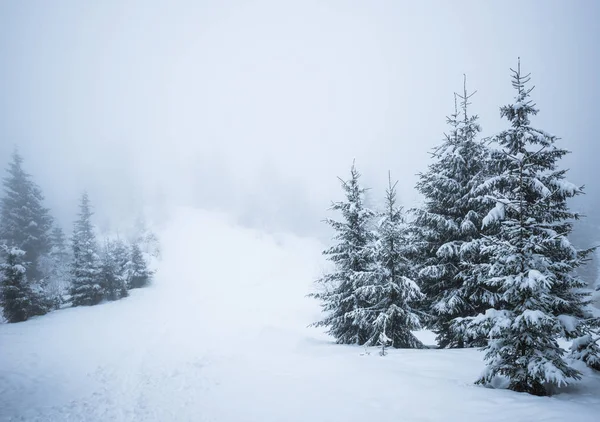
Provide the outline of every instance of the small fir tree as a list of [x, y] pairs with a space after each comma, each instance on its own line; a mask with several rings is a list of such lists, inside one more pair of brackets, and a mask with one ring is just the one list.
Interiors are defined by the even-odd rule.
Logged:
[[575, 339], [571, 345], [570, 354], [570, 358], [583, 361], [586, 365], [595, 370], [600, 372], [600, 332], [593, 329], [600, 325], [600, 321], [598, 319], [594, 319], [592, 325], [593, 328], [588, 329], [587, 333]]
[[15, 247], [9, 248], [3, 244], [2, 250], [6, 259], [6, 263], [0, 265], [0, 269], [2, 276], [2, 287], [0, 290], [0, 304], [3, 309], [4, 318], [10, 323], [21, 322], [27, 320], [31, 315], [33, 293], [29, 284], [26, 278], [26, 266], [24, 260], [25, 252]]
[[359, 185], [360, 174], [353, 163], [349, 180], [340, 180], [347, 200], [332, 203], [332, 210], [340, 212], [343, 220], [339, 221], [329, 219], [325, 220], [336, 232], [334, 239], [337, 243], [323, 253], [333, 264], [335, 269], [317, 281], [322, 287], [322, 291], [309, 295], [321, 301], [322, 307], [326, 314], [324, 319], [313, 324], [314, 327], [328, 327], [328, 333], [334, 337], [338, 343], [363, 345], [369, 340], [372, 328], [371, 312], [366, 312], [370, 305], [367, 297], [359, 294], [359, 289], [364, 286], [371, 274], [373, 254], [370, 248], [373, 236], [370, 226], [374, 213], [364, 206], [365, 189]]
[[149, 269], [142, 252], [138, 244], [134, 243], [131, 247], [131, 258], [129, 270], [129, 288], [139, 288], [147, 286], [151, 279], [152, 273]]
[[101, 276], [103, 281], [103, 285], [105, 289], [106, 298], [111, 301], [123, 298], [128, 295], [127, 289], [129, 272], [128, 270], [129, 258], [128, 249], [120, 239], [115, 241], [106, 241], [102, 262]]
[[374, 315], [369, 343], [381, 345], [383, 355], [387, 344], [395, 348], [421, 348], [422, 344], [411, 332], [420, 329], [422, 313], [417, 309], [417, 305], [423, 296], [418, 286], [412, 279], [414, 272], [409, 256], [413, 251], [408, 239], [407, 227], [404, 220], [403, 209], [396, 204], [396, 184], [391, 184], [391, 178], [386, 193], [385, 208], [378, 214], [379, 220], [377, 226], [373, 250], [374, 254], [372, 276], [369, 280], [373, 282], [358, 290], [370, 299], [371, 306], [368, 310]]
[[69, 262], [70, 256], [68, 249], [67, 242], [64, 232], [60, 226], [55, 225], [52, 229], [50, 235], [51, 247], [50, 254], [58, 260], [62, 262]]
[[142, 251], [144, 253], [156, 258], [160, 258], [160, 247], [158, 238], [155, 233], [152, 232], [148, 226], [144, 217], [141, 214], [136, 220], [134, 225], [133, 234], [130, 240], [131, 244], [137, 243]]
[[3, 309], [4, 318], [10, 323], [21, 322], [26, 320], [33, 316], [43, 315], [48, 312], [48, 304], [46, 299], [43, 294], [33, 289], [26, 276], [26, 268], [29, 263], [25, 261], [25, 252], [15, 247], [10, 247], [2, 245], [1, 249], [6, 258], [6, 262], [0, 265], [0, 305]]
[[69, 269], [72, 260], [66, 242], [65, 236], [63, 230], [58, 226], [54, 226], [50, 234], [51, 248], [49, 252], [40, 258], [40, 269], [46, 275], [44, 279], [44, 286], [45, 294], [52, 303], [54, 308], [59, 308], [64, 301], [64, 297], [69, 291], [70, 282]]
[[72, 241], [73, 251], [73, 262], [71, 270], [71, 297], [73, 306], [86, 306], [98, 304], [104, 298], [105, 294], [101, 276], [100, 259], [97, 253], [97, 246], [96, 239], [91, 220], [93, 214], [90, 207], [90, 202], [87, 193], [83, 193], [81, 200], [79, 218], [75, 224]]

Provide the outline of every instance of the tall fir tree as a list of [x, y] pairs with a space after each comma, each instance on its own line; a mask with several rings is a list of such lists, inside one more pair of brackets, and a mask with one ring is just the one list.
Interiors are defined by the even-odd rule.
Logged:
[[39, 187], [31, 180], [31, 176], [23, 170], [23, 157], [15, 150], [8, 168], [8, 176], [3, 179], [4, 195], [0, 202], [0, 242], [19, 249], [25, 252], [29, 264], [26, 271], [26, 278], [31, 283], [40, 283], [45, 275], [39, 269], [39, 258], [49, 252], [51, 246], [49, 236], [53, 221], [48, 209], [43, 206], [44, 198]]
[[368, 314], [363, 311], [369, 307], [368, 298], [359, 294], [359, 289], [364, 286], [371, 274], [373, 255], [370, 248], [373, 238], [371, 225], [374, 213], [364, 205], [365, 189], [359, 185], [360, 174], [353, 163], [349, 180], [340, 180], [347, 200], [339, 202], [334, 202], [331, 209], [341, 213], [342, 221], [327, 219], [326, 223], [330, 225], [336, 233], [334, 237], [335, 245], [323, 252], [333, 264], [335, 269], [317, 281], [322, 287], [322, 291], [309, 295], [321, 301], [323, 310], [326, 314], [324, 319], [313, 324], [311, 326], [328, 328], [328, 333], [334, 337], [339, 344], [365, 344], [371, 336], [372, 322], [365, 318]]
[[[451, 130], [442, 144], [434, 150], [432, 163], [426, 172], [421, 174], [416, 188], [424, 197], [423, 208], [415, 210], [415, 218], [413, 223], [414, 239], [418, 249], [415, 259], [420, 269], [417, 278], [418, 283], [426, 297], [425, 310], [431, 317], [428, 325], [437, 335], [437, 341], [440, 347], [466, 347], [483, 344], [485, 339], [471, 337], [467, 331], [452, 330], [454, 318], [477, 315], [496, 303], [498, 297], [481, 283], [481, 263], [487, 260], [481, 250], [482, 237], [481, 222], [487, 212], [489, 200], [474, 191], [485, 178], [488, 149], [477, 137], [481, 131], [477, 115], [469, 113], [470, 98], [476, 93], [467, 94], [466, 77], [463, 96], [455, 94], [455, 112], [447, 120]], [[460, 110], [456, 101], [460, 99]]]
[[382, 355], [385, 354], [385, 348], [388, 344], [395, 348], [422, 348], [422, 344], [411, 332], [420, 329], [422, 313], [418, 309], [418, 303], [423, 297], [417, 284], [413, 281], [414, 269], [410, 257], [413, 250], [410, 242], [402, 208], [396, 204], [396, 184], [392, 184], [390, 178], [386, 196], [384, 209], [377, 214], [378, 220], [373, 250], [374, 256], [373, 276], [369, 278], [373, 283], [362, 288], [372, 305], [368, 310], [373, 313], [374, 320], [369, 344], [378, 344], [382, 346]]
[[578, 215], [569, 210], [566, 200], [582, 193], [582, 189], [564, 180], [566, 171], [558, 168], [558, 161], [569, 152], [554, 145], [559, 138], [531, 126], [530, 118], [539, 112], [530, 98], [531, 89], [525, 87], [530, 79], [529, 75], [522, 76], [519, 63], [517, 70], [513, 70], [512, 84], [517, 93], [515, 102], [501, 108], [501, 114], [511, 126], [494, 137], [498, 149], [492, 153], [492, 175], [480, 188], [494, 200], [496, 205], [483, 220], [483, 225], [500, 224], [497, 233], [486, 238], [485, 248], [491, 253], [486, 282], [490, 289], [500, 293], [500, 307], [466, 320], [471, 330], [488, 335], [489, 343], [485, 348], [487, 369], [477, 383], [488, 384], [498, 375], [508, 378], [509, 389], [539, 395], [551, 394], [555, 386], [562, 386], [580, 378], [579, 372], [571, 367], [563, 357], [565, 352], [557, 342], [557, 337], [582, 338], [588, 333], [590, 320], [586, 312], [589, 296], [583, 289], [586, 283], [577, 276], [575, 271], [584, 261], [590, 250], [577, 251], [567, 238]]
[[101, 264], [99, 256], [97, 252], [98, 248], [94, 231], [91, 220], [93, 214], [91, 210], [90, 203], [87, 193], [84, 193], [81, 198], [79, 218], [75, 224], [72, 240], [73, 254], [73, 262], [71, 270], [71, 297], [73, 306], [82, 306], [98, 304], [105, 297], [105, 292], [101, 275]]
[[136, 242], [131, 247], [130, 261], [129, 266], [129, 288], [139, 288], [147, 286], [150, 282], [152, 276], [152, 272], [149, 268], [140, 247]]

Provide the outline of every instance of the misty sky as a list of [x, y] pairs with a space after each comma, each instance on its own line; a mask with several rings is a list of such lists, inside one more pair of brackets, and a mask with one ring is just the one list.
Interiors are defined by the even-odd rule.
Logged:
[[24, 156], [26, 168], [42, 187], [53, 213], [69, 231], [81, 190], [87, 189], [96, 208], [99, 225], [117, 227], [143, 207], [165, 210], [171, 205], [190, 205], [233, 213], [249, 225], [310, 235], [319, 234], [330, 200], [341, 198], [337, 176], [345, 176], [354, 157], [375, 202], [384, 193], [388, 168], [400, 182], [400, 198], [409, 207], [419, 200], [414, 188], [417, 173], [426, 169], [430, 149], [440, 142], [446, 129], [445, 118], [453, 109], [453, 92], [462, 89], [462, 74], [467, 73], [469, 88], [477, 90], [471, 111], [480, 114], [485, 136], [504, 128], [497, 109], [513, 99], [509, 70], [521, 55], [523, 70], [533, 73], [534, 98], [541, 110], [533, 124], [562, 138], [561, 145], [574, 151], [566, 160], [572, 182], [589, 186], [584, 209], [599, 204], [600, 183], [598, 165], [600, 118], [598, 113], [600, 48], [600, 3], [593, 1], [237, 1], [6, 1], [0, 1], [0, 161], [3, 168], [16, 144]]

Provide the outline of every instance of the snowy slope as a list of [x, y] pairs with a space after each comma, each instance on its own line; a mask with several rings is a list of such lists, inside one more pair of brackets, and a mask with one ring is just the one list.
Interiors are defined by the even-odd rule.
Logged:
[[273, 236], [237, 227], [218, 215], [181, 209], [162, 233], [163, 261], [154, 287], [133, 292], [131, 298], [95, 307], [68, 309], [20, 324], [0, 325], [0, 421], [224, 421], [229, 422], [342, 421], [598, 421], [600, 413], [600, 376], [588, 373], [582, 383], [548, 399], [472, 385], [483, 367], [481, 353], [475, 350], [391, 350], [389, 355], [381, 358], [374, 349], [366, 356], [363, 348], [334, 345], [316, 330], [304, 327], [318, 316], [318, 304], [304, 297], [321, 270], [320, 243], [285, 235]]

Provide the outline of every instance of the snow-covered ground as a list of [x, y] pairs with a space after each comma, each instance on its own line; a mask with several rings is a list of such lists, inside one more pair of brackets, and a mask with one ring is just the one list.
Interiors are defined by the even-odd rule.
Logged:
[[[268, 235], [238, 227], [216, 214], [180, 209], [161, 235], [163, 259], [154, 287], [133, 292], [130, 298], [94, 307], [63, 310], [25, 323], [0, 325], [0, 421], [225, 421], [229, 422], [412, 421], [564, 421], [583, 422], [600, 420], [600, 377], [586, 370], [584, 381], [548, 399], [472, 385], [483, 367], [482, 354], [475, 350], [392, 350], [383, 358], [373, 349], [366, 355], [363, 348], [335, 345], [317, 330], [305, 327], [319, 316], [317, 303], [305, 297], [322, 268], [321, 245], [313, 240], [286, 235]], [[430, 343], [430, 333], [420, 333]]]

